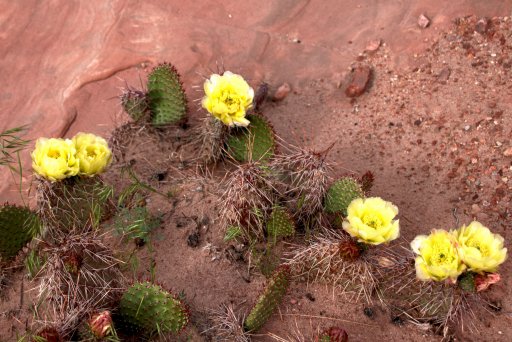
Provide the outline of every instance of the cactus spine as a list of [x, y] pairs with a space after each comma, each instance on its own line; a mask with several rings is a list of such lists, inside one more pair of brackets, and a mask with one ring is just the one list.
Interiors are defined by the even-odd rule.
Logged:
[[227, 141], [228, 151], [231, 156], [239, 162], [258, 161], [264, 161], [269, 159], [275, 153], [275, 138], [273, 129], [264, 117], [257, 115], [248, 115], [247, 118], [250, 122], [250, 125], [246, 128], [241, 128], [230, 135]]
[[174, 66], [167, 63], [163, 63], [154, 68], [148, 77], [148, 92], [149, 104], [152, 114], [152, 122], [154, 126], [159, 126], [177, 123], [185, 117], [187, 110], [187, 99], [178, 73]]
[[324, 205], [325, 209], [328, 213], [335, 214], [340, 214], [343, 216], [347, 216], [347, 209], [350, 203], [355, 199], [364, 197], [364, 193], [362, 188], [358, 181], [350, 177], [343, 177], [334, 183], [329, 189], [326, 196]]
[[0, 259], [7, 260], [14, 258], [23, 247], [35, 236], [40, 232], [41, 223], [37, 215], [27, 208], [8, 204], [4, 204], [0, 209]]
[[274, 273], [270, 279], [266, 287], [247, 317], [244, 322], [244, 329], [249, 332], [253, 332], [259, 330], [270, 317], [281, 301], [285, 294], [290, 282], [290, 272], [288, 267], [279, 267]]
[[149, 107], [145, 92], [144, 92], [128, 89], [121, 96], [121, 103], [124, 110], [134, 121], [138, 121], [145, 117], [148, 112]]
[[186, 326], [189, 320], [189, 316], [187, 308], [180, 300], [170, 293], [159, 286], [148, 282], [144, 282], [133, 284], [124, 294], [121, 299], [119, 308], [120, 322], [126, 329], [133, 333], [138, 333], [150, 336], [172, 332], [173, 333], [178, 333]]

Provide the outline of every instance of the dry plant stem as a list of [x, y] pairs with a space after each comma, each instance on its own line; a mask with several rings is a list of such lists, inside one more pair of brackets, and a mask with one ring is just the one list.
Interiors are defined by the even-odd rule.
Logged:
[[213, 326], [207, 330], [202, 332], [202, 335], [208, 331], [213, 330], [215, 333], [214, 341], [237, 342], [249, 342], [250, 340], [249, 334], [244, 331], [243, 326], [244, 316], [236, 314], [232, 305], [223, 305], [217, 310], [211, 311], [211, 318], [213, 322]]
[[238, 166], [236, 170], [226, 175], [224, 180], [221, 185], [225, 190], [220, 199], [220, 216], [222, 221], [226, 227], [230, 225], [240, 227], [243, 231], [246, 238], [250, 239], [254, 237], [262, 239], [264, 235], [263, 219], [267, 212], [271, 209], [274, 202], [274, 188], [264, 173], [259, 167], [257, 163], [252, 163]]
[[[40, 303], [44, 304], [45, 310], [42, 320], [46, 323], [58, 323], [69, 322], [70, 330], [77, 321], [73, 317], [81, 318], [91, 310], [101, 308], [116, 298], [122, 286], [123, 277], [118, 266], [120, 261], [113, 257], [112, 252], [102, 243], [102, 237], [97, 231], [83, 232], [73, 231], [66, 233], [55, 230], [50, 238], [42, 242], [42, 252], [46, 254], [47, 259], [39, 273], [38, 299]], [[76, 269], [70, 268], [70, 256], [79, 255], [79, 263], [72, 264]]]

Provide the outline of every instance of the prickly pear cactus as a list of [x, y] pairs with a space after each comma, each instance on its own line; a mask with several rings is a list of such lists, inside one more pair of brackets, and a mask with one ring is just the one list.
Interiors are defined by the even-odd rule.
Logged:
[[326, 195], [324, 205], [325, 209], [328, 213], [335, 214], [340, 214], [343, 216], [347, 216], [347, 209], [349, 205], [354, 199], [364, 197], [364, 193], [361, 186], [358, 181], [350, 177], [343, 177], [334, 183], [329, 189]]
[[249, 332], [254, 332], [260, 329], [269, 318], [280, 303], [285, 294], [290, 282], [290, 272], [288, 267], [279, 267], [274, 273], [270, 279], [264, 291], [260, 296], [244, 322], [244, 329]]
[[104, 183], [99, 177], [88, 178], [72, 177], [59, 182], [53, 182], [41, 181], [38, 186], [38, 211], [45, 224], [51, 227], [66, 231], [75, 228], [80, 228], [93, 226], [97, 226], [101, 220], [107, 218], [110, 210], [109, 201], [112, 195], [112, 188]]
[[280, 207], [274, 207], [271, 215], [267, 223], [267, 232], [269, 237], [276, 240], [285, 237], [293, 236], [295, 233], [295, 224], [290, 215], [284, 208]]
[[472, 272], [464, 272], [464, 273], [460, 275], [457, 281], [458, 286], [464, 291], [469, 292], [474, 292], [476, 291], [475, 278], [475, 274]]
[[139, 121], [147, 115], [149, 108], [148, 102], [146, 96], [144, 92], [128, 89], [121, 96], [121, 104], [125, 112], [135, 121]]
[[268, 160], [275, 153], [275, 136], [272, 128], [265, 118], [259, 115], [248, 115], [247, 119], [251, 122], [247, 128], [241, 128], [237, 131], [232, 133], [228, 138], [227, 142], [228, 152], [233, 158], [240, 162], [257, 161], [261, 161]]
[[149, 282], [135, 283], [124, 294], [121, 299], [119, 307], [120, 325], [128, 331], [132, 333], [152, 336], [157, 334], [174, 333], [180, 332], [187, 324], [189, 320], [189, 314], [187, 308], [180, 300], [170, 293], [159, 286]]
[[152, 121], [153, 125], [158, 126], [173, 124], [178, 122], [185, 117], [187, 110], [187, 99], [178, 73], [174, 66], [167, 63], [163, 63], [154, 68], [148, 77], [148, 92], [149, 104], [152, 114]]
[[23, 247], [35, 236], [40, 232], [41, 224], [37, 215], [27, 208], [8, 204], [5, 204], [0, 207], [0, 259], [7, 260], [14, 258]]

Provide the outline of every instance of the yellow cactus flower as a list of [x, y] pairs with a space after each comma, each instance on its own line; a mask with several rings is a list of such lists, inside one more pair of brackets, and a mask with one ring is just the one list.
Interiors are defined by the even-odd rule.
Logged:
[[429, 236], [421, 235], [416, 237], [411, 243], [411, 248], [417, 255], [415, 262], [416, 273], [419, 280], [428, 280], [441, 281], [449, 278], [455, 282], [457, 278], [466, 268], [459, 255], [457, 248], [457, 243], [455, 233], [442, 230], [434, 230]]
[[61, 180], [78, 174], [79, 170], [79, 161], [75, 156], [76, 150], [72, 141], [68, 139], [59, 139], [53, 138], [49, 139], [45, 138], [40, 138], [36, 141], [35, 150], [31, 153], [32, 161], [32, 167], [37, 174], [52, 181]]
[[204, 86], [205, 96], [202, 101], [202, 105], [208, 112], [228, 126], [247, 126], [250, 122], [245, 118], [246, 112], [252, 105], [254, 95], [254, 91], [243, 78], [242, 76], [226, 71], [223, 75], [213, 74], [209, 79], [205, 81]]
[[398, 208], [390, 202], [385, 201], [378, 197], [364, 199], [360, 198], [354, 199], [349, 205], [347, 209], [347, 218], [342, 224], [343, 229], [349, 233], [353, 237], [364, 243], [376, 245], [396, 239], [399, 235], [399, 220], [393, 220], [398, 213]]
[[467, 226], [463, 226], [456, 231], [459, 248], [459, 252], [463, 261], [472, 271], [480, 273], [487, 272], [495, 272], [500, 264], [506, 260], [507, 254], [507, 248], [504, 248], [504, 238], [498, 234], [494, 234], [486, 227], [477, 221], [473, 221]]
[[112, 154], [104, 138], [89, 133], [78, 133], [72, 138], [76, 148], [76, 156], [80, 161], [80, 175], [93, 176], [104, 171], [106, 167], [110, 164], [112, 158]]

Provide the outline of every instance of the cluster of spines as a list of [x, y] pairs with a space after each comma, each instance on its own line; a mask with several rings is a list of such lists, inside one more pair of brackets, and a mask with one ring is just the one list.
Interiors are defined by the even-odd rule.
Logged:
[[357, 180], [351, 177], [343, 177], [335, 182], [328, 190], [325, 199], [324, 206], [327, 213], [334, 214], [338, 214], [344, 217], [347, 215], [347, 208], [352, 201], [357, 198], [363, 198], [365, 195], [361, 185]]
[[188, 324], [189, 318], [189, 314], [188, 309], [184, 303], [174, 295], [155, 284], [148, 282], [136, 283], [126, 290], [121, 299], [119, 307], [119, 325], [132, 334], [142, 334], [148, 336], [152, 336], [160, 334], [173, 333], [177, 334]]
[[254, 332], [260, 329], [270, 317], [281, 302], [286, 292], [290, 282], [290, 271], [288, 266], [280, 266], [273, 274], [269, 280], [263, 292], [259, 297], [256, 303], [244, 321], [244, 330], [250, 332]]
[[247, 116], [247, 119], [251, 122], [247, 128], [240, 128], [231, 132], [227, 140], [227, 148], [229, 155], [239, 162], [246, 162], [257, 161], [261, 162], [269, 160], [274, 154], [276, 148], [275, 139], [275, 134], [273, 129], [269, 122], [261, 115], [252, 114]]
[[40, 183], [39, 190], [41, 193], [39, 200], [38, 207], [41, 217], [49, 227], [54, 227], [64, 230], [69, 230], [75, 228], [85, 228], [96, 225], [108, 216], [109, 208], [109, 200], [112, 193], [112, 188], [104, 183], [99, 177], [88, 178], [72, 177], [63, 181], [51, 183], [45, 182]]
[[276, 241], [282, 238], [287, 237], [293, 236], [295, 233], [295, 224], [290, 214], [287, 210], [279, 206], [273, 207], [273, 209], [269, 219], [266, 226], [267, 232], [268, 237]]
[[0, 259], [7, 260], [14, 258], [22, 248], [40, 232], [41, 224], [39, 219], [36, 214], [26, 207], [7, 204], [0, 207]]
[[177, 123], [185, 117], [187, 110], [187, 98], [181, 82], [180, 77], [175, 67], [168, 63], [162, 63], [152, 70], [148, 77], [148, 95], [149, 105], [152, 115], [152, 125], [159, 126], [173, 124]]
[[127, 89], [121, 96], [121, 104], [125, 112], [136, 122], [142, 119], [147, 116], [149, 110], [149, 106], [146, 94], [144, 92], [130, 89]]

